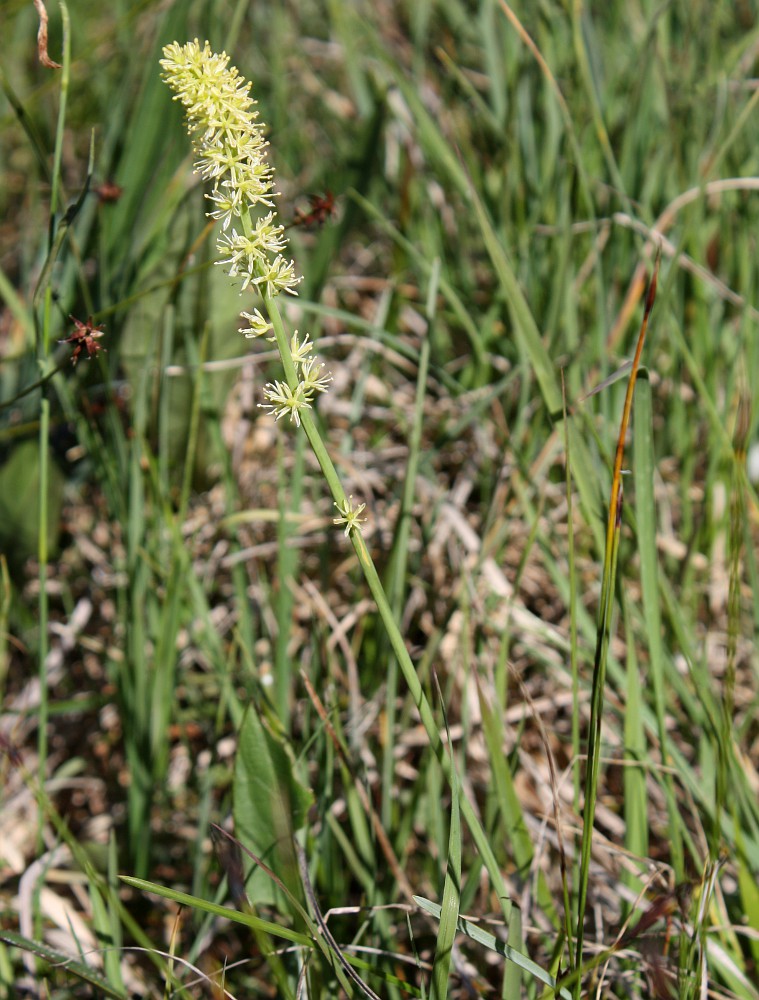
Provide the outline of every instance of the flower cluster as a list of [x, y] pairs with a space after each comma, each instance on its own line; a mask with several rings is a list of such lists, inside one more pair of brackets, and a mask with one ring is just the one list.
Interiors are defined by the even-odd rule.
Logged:
[[263, 394], [268, 402], [258, 405], [268, 411], [278, 420], [288, 414], [296, 425], [300, 426], [300, 410], [309, 409], [316, 393], [326, 392], [332, 377], [330, 373], [324, 371], [324, 364], [320, 363], [315, 355], [311, 357], [312, 345], [309, 341], [308, 335], [301, 341], [296, 330], [292, 336], [290, 344], [291, 355], [298, 377], [298, 383], [294, 391], [285, 380], [266, 384]]
[[273, 173], [265, 158], [266, 143], [253, 99], [249, 95], [250, 85], [229, 62], [227, 53], [213, 54], [207, 41], [201, 49], [198, 39], [183, 46], [174, 42], [164, 48], [163, 77], [185, 109], [189, 132], [197, 158], [194, 167], [203, 179], [214, 183], [208, 198], [213, 207], [208, 216], [222, 223], [222, 234], [217, 244], [220, 264], [227, 265], [229, 276], [241, 278], [243, 291], [249, 284], [272, 296], [284, 291], [294, 294], [300, 278], [295, 275], [293, 260], [288, 261], [282, 254], [286, 247], [283, 227], [275, 225], [273, 210], [254, 223], [251, 214], [259, 206], [272, 209], [274, 204]]
[[[175, 42], [164, 48], [163, 77], [185, 109], [190, 137], [197, 157], [194, 167], [203, 179], [214, 184], [208, 198], [213, 209], [207, 215], [221, 223], [222, 230], [217, 243], [218, 262], [226, 267], [230, 277], [241, 279], [243, 292], [249, 286], [262, 293], [269, 313], [277, 322], [275, 336], [273, 324], [257, 309], [241, 314], [249, 325], [240, 331], [247, 337], [266, 337], [277, 341], [287, 374], [286, 380], [270, 382], [264, 388], [265, 403], [259, 404], [278, 420], [287, 415], [299, 427], [304, 411], [310, 409], [317, 394], [327, 391], [331, 376], [312, 352], [313, 344], [295, 331], [288, 344], [273, 297], [283, 290], [294, 295], [299, 278], [295, 276], [293, 262], [284, 256], [287, 245], [282, 225], [275, 225], [273, 173], [265, 158], [266, 143], [253, 99], [249, 95], [250, 86], [229, 63], [226, 53], [214, 54], [207, 41], [202, 48], [197, 40], [182, 46]], [[353, 506], [352, 498], [337, 506], [341, 516], [334, 523], [345, 524], [346, 535], [353, 528], [360, 530], [364, 505]], [[333, 209], [332, 196], [324, 208], [324, 216]], [[261, 208], [267, 211], [255, 220], [254, 213]]]

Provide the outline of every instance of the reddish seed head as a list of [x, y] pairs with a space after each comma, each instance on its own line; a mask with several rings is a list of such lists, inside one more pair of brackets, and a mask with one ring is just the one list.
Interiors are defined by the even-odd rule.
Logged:
[[83, 323], [71, 315], [69, 319], [75, 324], [75, 329], [69, 337], [58, 342], [74, 345], [71, 360], [74, 367], [85, 349], [89, 359], [103, 348], [97, 341], [104, 336], [104, 331], [93, 325], [93, 320], [90, 316], [87, 322]]
[[101, 203], [114, 203], [118, 201], [123, 193], [123, 189], [118, 185], [110, 181], [106, 181], [92, 189], [98, 197]]
[[334, 216], [336, 212], [335, 199], [332, 191], [328, 190], [323, 195], [313, 194], [309, 196], [309, 211], [296, 209], [291, 225], [306, 228], [324, 225], [326, 221]]

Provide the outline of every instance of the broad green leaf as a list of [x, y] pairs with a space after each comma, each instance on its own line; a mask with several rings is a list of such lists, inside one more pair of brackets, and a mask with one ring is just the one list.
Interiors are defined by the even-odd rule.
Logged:
[[[286, 744], [273, 734], [261, 718], [252, 704], [246, 713], [240, 734], [234, 773], [234, 806], [235, 832], [242, 845], [267, 864], [301, 902], [303, 895], [293, 840], [295, 833], [305, 825], [307, 812], [312, 802], [312, 795], [296, 776], [293, 759]], [[282, 892], [265, 873], [249, 861], [246, 891], [253, 905], [273, 905], [288, 913], [292, 908]]]

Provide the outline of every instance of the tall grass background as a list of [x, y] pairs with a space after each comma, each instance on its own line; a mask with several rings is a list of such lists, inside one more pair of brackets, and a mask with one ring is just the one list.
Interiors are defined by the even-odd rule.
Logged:
[[[759, 16], [753, 3], [347, 2], [252, 3], [196, 0], [50, 6], [50, 54], [61, 70], [39, 65], [34, 5], [10, 0], [3, 7], [0, 270], [0, 583], [0, 773], [0, 996], [444, 996], [759, 997], [759, 802], [757, 499], [747, 460], [757, 443], [757, 68]], [[420, 714], [302, 433], [256, 409], [264, 382], [278, 376], [275, 351], [239, 335], [239, 309], [253, 307], [212, 264], [214, 243], [179, 111], [158, 75], [161, 46], [197, 37], [227, 51], [252, 86], [268, 131], [283, 223], [308, 210], [310, 195], [333, 192], [338, 212], [321, 227], [287, 229], [302, 284], [286, 315], [290, 328], [311, 331], [335, 379], [316, 416], [347, 491], [367, 505], [366, 538], [437, 730], [432, 742]], [[661, 263], [620, 478], [612, 474], [632, 358], [656, 253]], [[100, 353], [71, 365], [71, 315], [104, 329]], [[610, 565], [605, 523], [614, 481], [625, 493]]]

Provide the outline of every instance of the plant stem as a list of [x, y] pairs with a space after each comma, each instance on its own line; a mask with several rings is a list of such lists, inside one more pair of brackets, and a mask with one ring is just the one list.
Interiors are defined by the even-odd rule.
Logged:
[[[352, 528], [350, 535], [359, 563], [368, 585], [399, 666], [430, 742], [431, 748], [441, 767], [448, 783], [452, 786], [453, 775], [450, 757], [446, 752], [432, 708], [419, 679], [373, 561], [360, 530]], [[474, 808], [466, 796], [462, 794], [460, 804], [462, 813], [490, 877], [492, 886], [498, 896], [504, 916], [508, 920], [511, 913], [511, 905], [496, 858]], [[310, 410], [300, 411], [301, 423], [335, 502], [343, 505], [347, 498], [336, 469], [328, 453]], [[296, 389], [298, 381], [282, 319], [275, 298], [267, 293], [265, 300], [281, 356], [285, 375], [291, 389]]]
[[[39, 590], [38, 605], [39, 627], [38, 674], [40, 684], [38, 731], [38, 775], [40, 787], [44, 788], [47, 773], [49, 696], [47, 680], [48, 638], [48, 597], [47, 588], [49, 458], [50, 402], [45, 396], [46, 389], [43, 384], [40, 408], [38, 502], [38, 576]], [[56, 252], [55, 231], [55, 217], [59, 201], [60, 169], [70, 69], [70, 27], [68, 11], [65, 0], [60, 0], [63, 50], [60, 89], [60, 102], [57, 123], [50, 208], [49, 242], [47, 262], [51, 261]], [[52, 290], [50, 286], [50, 269], [47, 265], [43, 271], [46, 280], [42, 320], [38, 328], [37, 345], [37, 362], [41, 378], [44, 378], [50, 338], [52, 303]], [[41, 851], [44, 817], [40, 810], [37, 834], [37, 847]], [[34, 297], [43, 290], [38, 284]]]
[[[582, 834], [574, 969], [582, 967], [584, 938], [584, 921], [587, 902], [593, 830], [601, 752], [601, 735], [606, 669], [611, 631], [611, 618], [621, 526], [623, 496], [622, 471], [625, 444], [632, 406], [634, 391], [650, 315], [655, 300], [660, 259], [657, 255], [652, 278], [649, 286], [644, 313], [629, 377], [617, 442], [608, 512], [605, 549], [592, 689]], [[582, 980], [578, 978], [573, 989], [576, 1000], [580, 1000]]]

